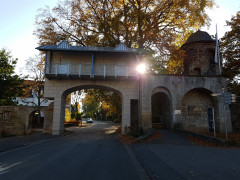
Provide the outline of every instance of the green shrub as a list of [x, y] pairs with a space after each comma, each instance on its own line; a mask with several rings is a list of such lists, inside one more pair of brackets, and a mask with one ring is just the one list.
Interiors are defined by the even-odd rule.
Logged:
[[131, 127], [125, 126], [124, 129], [124, 134], [128, 135], [129, 136], [133, 136], [131, 137], [137, 138], [145, 134], [144, 133], [144, 132], [142, 127], [138, 128], [139, 127]]
[[75, 112], [71, 112], [71, 119], [74, 119], [75, 117]]
[[82, 119], [81, 117], [81, 113], [76, 113], [75, 115], [75, 119], [78, 121]]

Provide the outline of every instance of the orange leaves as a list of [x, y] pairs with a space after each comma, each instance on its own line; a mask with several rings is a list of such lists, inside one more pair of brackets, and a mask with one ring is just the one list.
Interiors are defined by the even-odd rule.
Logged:
[[128, 145], [136, 143], [138, 141], [136, 139], [130, 136], [128, 136], [124, 134], [120, 134], [119, 138], [120, 136], [120, 141], [124, 144]]
[[144, 142], [148, 142], [158, 139], [162, 138], [162, 134], [159, 132], [154, 132], [152, 135], [145, 140], [144, 141]]

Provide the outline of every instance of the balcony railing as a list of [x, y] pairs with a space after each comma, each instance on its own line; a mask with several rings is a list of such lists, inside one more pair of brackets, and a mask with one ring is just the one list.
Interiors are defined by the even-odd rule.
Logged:
[[123, 77], [127, 77], [125, 78], [131, 77], [135, 77], [137, 76], [137, 72], [135, 68], [131, 68], [128, 66], [121, 65], [107, 64], [108, 65], [100, 64], [95, 64], [93, 69], [91, 64], [53, 64], [49, 65], [48, 63], [45, 68], [45, 75], [47, 78], [72, 77], [80, 77], [78, 78], [87, 77], [91, 78], [100, 77], [105, 78], [112, 77], [116, 78]]

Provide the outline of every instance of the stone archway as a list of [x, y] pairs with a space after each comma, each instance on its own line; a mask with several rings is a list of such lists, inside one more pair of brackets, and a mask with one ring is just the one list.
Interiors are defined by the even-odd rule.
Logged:
[[28, 125], [28, 129], [43, 129], [44, 123], [44, 114], [41, 110], [40, 112], [39, 119], [38, 116], [38, 112], [39, 114], [38, 110], [36, 110], [32, 111], [29, 115]]
[[[66, 90], [62, 93], [61, 99], [60, 116], [60, 122], [58, 122], [60, 127], [60, 131], [63, 131], [64, 129], [65, 113], [65, 109], [66, 99], [68, 95], [72, 92], [79, 90], [86, 89], [102, 89], [109, 90], [115, 92], [119, 94], [123, 102], [123, 96], [121, 92], [120, 91], [110, 87], [102, 85], [94, 85], [88, 84], [90, 85], [83, 85], [72, 87]], [[54, 128], [56, 128], [56, 126], [54, 126], [54, 122], [56, 125], [56, 122], [57, 121], [53, 122], [53, 135], [54, 133]], [[124, 107], [120, 108], [123, 110]], [[123, 107], [123, 103], [122, 104]]]
[[152, 115], [152, 127], [155, 128], [171, 128], [172, 126], [172, 104], [171, 95], [169, 91], [167, 89], [159, 87], [160, 88], [155, 88], [153, 91], [151, 99]]
[[181, 114], [182, 112], [181, 124], [183, 129], [193, 131], [197, 131], [201, 132], [204, 131], [206, 132], [210, 130], [208, 129], [214, 128], [210, 125], [213, 113], [214, 113], [215, 117], [214, 118], [216, 124], [216, 128], [218, 131], [219, 127], [219, 121], [218, 112], [219, 110], [217, 105], [218, 101], [217, 97], [215, 97], [211, 96], [212, 92], [210, 90], [203, 88], [194, 88], [196, 89], [189, 90], [184, 96], [181, 101], [182, 105]]

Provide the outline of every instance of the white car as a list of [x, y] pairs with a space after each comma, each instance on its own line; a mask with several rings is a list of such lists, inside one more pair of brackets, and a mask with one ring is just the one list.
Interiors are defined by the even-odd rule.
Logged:
[[89, 123], [93, 123], [93, 122], [92, 118], [87, 118], [86, 122]]

